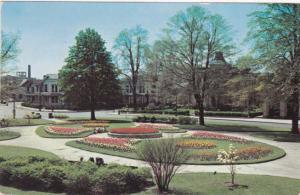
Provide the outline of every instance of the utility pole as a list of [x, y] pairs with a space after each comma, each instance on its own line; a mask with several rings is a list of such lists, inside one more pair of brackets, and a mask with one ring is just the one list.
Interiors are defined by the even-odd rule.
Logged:
[[16, 94], [12, 94], [13, 102], [13, 119], [17, 118], [16, 117], [16, 111], [15, 102]]

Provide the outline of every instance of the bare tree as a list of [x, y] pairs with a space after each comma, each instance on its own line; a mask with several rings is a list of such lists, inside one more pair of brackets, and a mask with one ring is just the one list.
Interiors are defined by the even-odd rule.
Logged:
[[116, 37], [114, 48], [117, 52], [118, 59], [122, 73], [127, 79], [129, 83], [133, 96], [133, 106], [136, 111], [137, 107], [137, 86], [139, 75], [140, 70], [141, 70], [144, 63], [145, 50], [148, 48], [147, 41], [147, 31], [140, 26], [137, 26], [131, 29], [126, 29], [120, 32], [117, 38]]
[[153, 171], [155, 181], [159, 191], [162, 192], [169, 190], [169, 184], [181, 164], [187, 161], [189, 157], [188, 153], [184, 150], [177, 146], [174, 138], [169, 139], [147, 140], [138, 148], [137, 153], [140, 158], [148, 163], [151, 167]]
[[204, 125], [204, 100], [208, 86], [208, 77], [207, 77], [210, 61], [214, 56], [217, 51], [224, 51], [224, 55], [231, 55], [234, 47], [231, 42], [230, 33], [230, 28], [222, 17], [218, 15], [211, 15], [204, 9], [200, 7], [194, 6], [189, 8], [184, 12], [180, 12], [171, 18], [165, 31], [165, 36], [159, 43], [162, 47], [161, 51], [165, 54], [161, 56], [165, 67], [169, 69], [176, 78], [181, 82], [192, 88], [199, 112], [199, 121], [200, 125]]

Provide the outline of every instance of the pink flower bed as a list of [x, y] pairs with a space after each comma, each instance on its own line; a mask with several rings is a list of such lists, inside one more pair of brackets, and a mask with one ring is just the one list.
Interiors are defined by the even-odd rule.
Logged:
[[84, 138], [82, 141], [78, 141], [89, 145], [100, 147], [103, 148], [113, 149], [116, 150], [127, 151], [131, 151], [134, 149], [132, 145], [134, 141], [130, 139], [122, 138], [108, 138], [90, 137], [86, 137], [88, 138]]
[[110, 131], [111, 133], [122, 134], [145, 134], [158, 133], [160, 132], [156, 129], [151, 128], [137, 127], [133, 127], [129, 128], [119, 128], [111, 129]]
[[192, 137], [201, 138], [213, 139], [229, 141], [237, 142], [242, 143], [248, 143], [251, 141], [242, 138], [231, 136], [226, 135], [217, 133], [210, 132], [204, 131], [197, 131], [199, 132], [194, 132], [192, 135]]
[[144, 123], [140, 123], [139, 122], [138, 127], [146, 128], [161, 129], [170, 128], [174, 127], [172, 125], [164, 124], [154, 124]]
[[64, 127], [54, 126], [50, 126], [45, 129], [45, 130], [50, 133], [65, 135], [70, 135], [77, 134], [83, 132], [88, 130], [84, 128], [80, 128]]

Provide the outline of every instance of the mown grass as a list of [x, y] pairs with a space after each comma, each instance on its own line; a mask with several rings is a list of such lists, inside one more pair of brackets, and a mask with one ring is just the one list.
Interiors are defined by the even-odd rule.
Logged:
[[21, 135], [20, 133], [11, 131], [4, 130], [0, 130], [0, 141], [14, 139], [20, 137]]
[[58, 156], [52, 153], [45, 151], [37, 149], [29, 148], [25, 147], [11, 146], [5, 145], [1, 145], [0, 148], [0, 157], [4, 158], [5, 159], [11, 158], [19, 156], [22, 157], [35, 156], [39, 156], [49, 158], [58, 158]]
[[63, 195], [66, 193], [55, 193], [51, 192], [51, 193], [46, 192], [32, 191], [23, 190], [12, 187], [11, 187], [0, 185], [0, 192], [1, 192], [8, 195]]
[[54, 124], [55, 122], [50, 120], [44, 119], [30, 119], [30, 123], [28, 120], [29, 119], [16, 118], [18, 119], [7, 119], [8, 121], [8, 125], [9, 127], [16, 126], [30, 126], [39, 125]]
[[263, 123], [258, 124], [253, 122], [254, 123], [248, 123], [236, 121], [224, 121], [206, 120], [206, 124], [205, 126], [197, 125], [175, 125], [177, 126], [184, 129], [193, 130], [199, 130], [218, 131], [239, 132], [286, 132], [290, 131], [290, 128], [281, 126], [279, 125], [277, 126], [273, 124], [272, 125], [268, 124], [261, 124]]
[[[170, 194], [192, 194], [211, 195], [209, 194], [218, 195], [284, 195], [282, 194], [296, 195], [300, 193], [300, 180], [282, 177], [268, 176], [254, 175], [250, 175], [238, 174], [236, 177], [236, 183], [241, 185], [237, 188], [231, 190], [227, 187], [225, 183], [230, 181], [230, 174], [219, 173], [215, 174], [209, 173], [183, 173], [181, 174], [176, 174], [170, 184]], [[145, 191], [135, 194], [156, 194], [156, 187], [151, 187]]]

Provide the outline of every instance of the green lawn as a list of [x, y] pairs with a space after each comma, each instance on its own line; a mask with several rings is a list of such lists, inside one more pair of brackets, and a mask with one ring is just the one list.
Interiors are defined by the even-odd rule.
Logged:
[[17, 118], [19, 119], [7, 119], [8, 121], [8, 123], [10, 127], [13, 126], [28, 126], [39, 125], [52, 124], [56, 122], [50, 120], [44, 119], [30, 119], [30, 123], [29, 124], [27, 119]]
[[[273, 146], [258, 142], [253, 142], [246, 144], [242, 144], [234, 142], [225, 141], [221, 140], [205, 139], [206, 141], [210, 141], [216, 143], [217, 147], [209, 149], [187, 149], [188, 152], [193, 153], [202, 151], [207, 152], [211, 152], [215, 154], [221, 149], [225, 149], [227, 150], [230, 143], [233, 143], [234, 145], [237, 149], [246, 147], [257, 146], [264, 146], [272, 149], [272, 153], [269, 154], [265, 156], [258, 159], [245, 160], [241, 160], [237, 161], [237, 164], [245, 164], [258, 163], [265, 162], [277, 159], [282, 157], [285, 156], [285, 152], [281, 149]], [[104, 148], [92, 146], [82, 143], [75, 141], [70, 141], [65, 144], [69, 146], [84, 150], [105, 154], [116, 156], [124, 157], [134, 159], [138, 159], [138, 158], [135, 152], [127, 152]], [[202, 165], [223, 164], [215, 160], [203, 160], [198, 157], [191, 157], [187, 162], [186, 164], [198, 164]], [[137, 145], [142, 143], [143, 141], [142, 139], [141, 141], [137, 143]], [[183, 138], [179, 138], [177, 139], [181, 139]]]
[[[218, 173], [215, 175], [211, 173], [184, 173], [182, 174], [176, 174], [170, 184], [170, 190], [172, 190], [172, 194], [190, 194], [213, 195], [298, 195], [300, 192], [300, 179], [293, 179], [282, 177], [267, 176], [253, 175], [248, 175], [238, 174], [236, 177], [236, 183], [241, 185], [238, 189], [231, 190], [225, 186], [225, 182], [230, 182], [230, 175], [228, 174]], [[155, 194], [155, 187], [152, 187], [147, 190], [142, 192], [136, 194]]]
[[0, 157], [5, 158], [5, 159], [14, 157], [19, 156], [23, 157], [32, 156], [38, 156], [52, 158], [59, 158], [55, 154], [41, 150], [37, 149], [29, 148], [25, 147], [11, 146], [7, 146], [1, 145], [0, 148]]
[[20, 133], [11, 131], [4, 130], [0, 130], [0, 141], [6, 140], [13, 139], [20, 137], [21, 135]]
[[179, 127], [184, 129], [195, 130], [201, 130], [218, 131], [239, 132], [276, 132], [282, 131], [286, 132], [290, 131], [290, 128], [278, 126], [273, 126], [266, 124], [258, 124], [260, 125], [253, 123], [254, 124], [240, 122], [238, 121], [224, 121], [206, 120], [206, 124], [205, 126], [195, 125], [176, 125]]
[[261, 138], [277, 141], [284, 142], [300, 142], [300, 135], [296, 135], [292, 134], [289, 132], [266, 132], [268, 133], [262, 132], [255, 132], [250, 135], [255, 136]]
[[15, 188], [6, 186], [0, 185], [0, 192], [8, 195], [63, 195], [66, 193], [50, 193], [44, 192], [32, 191], [28, 191]]

